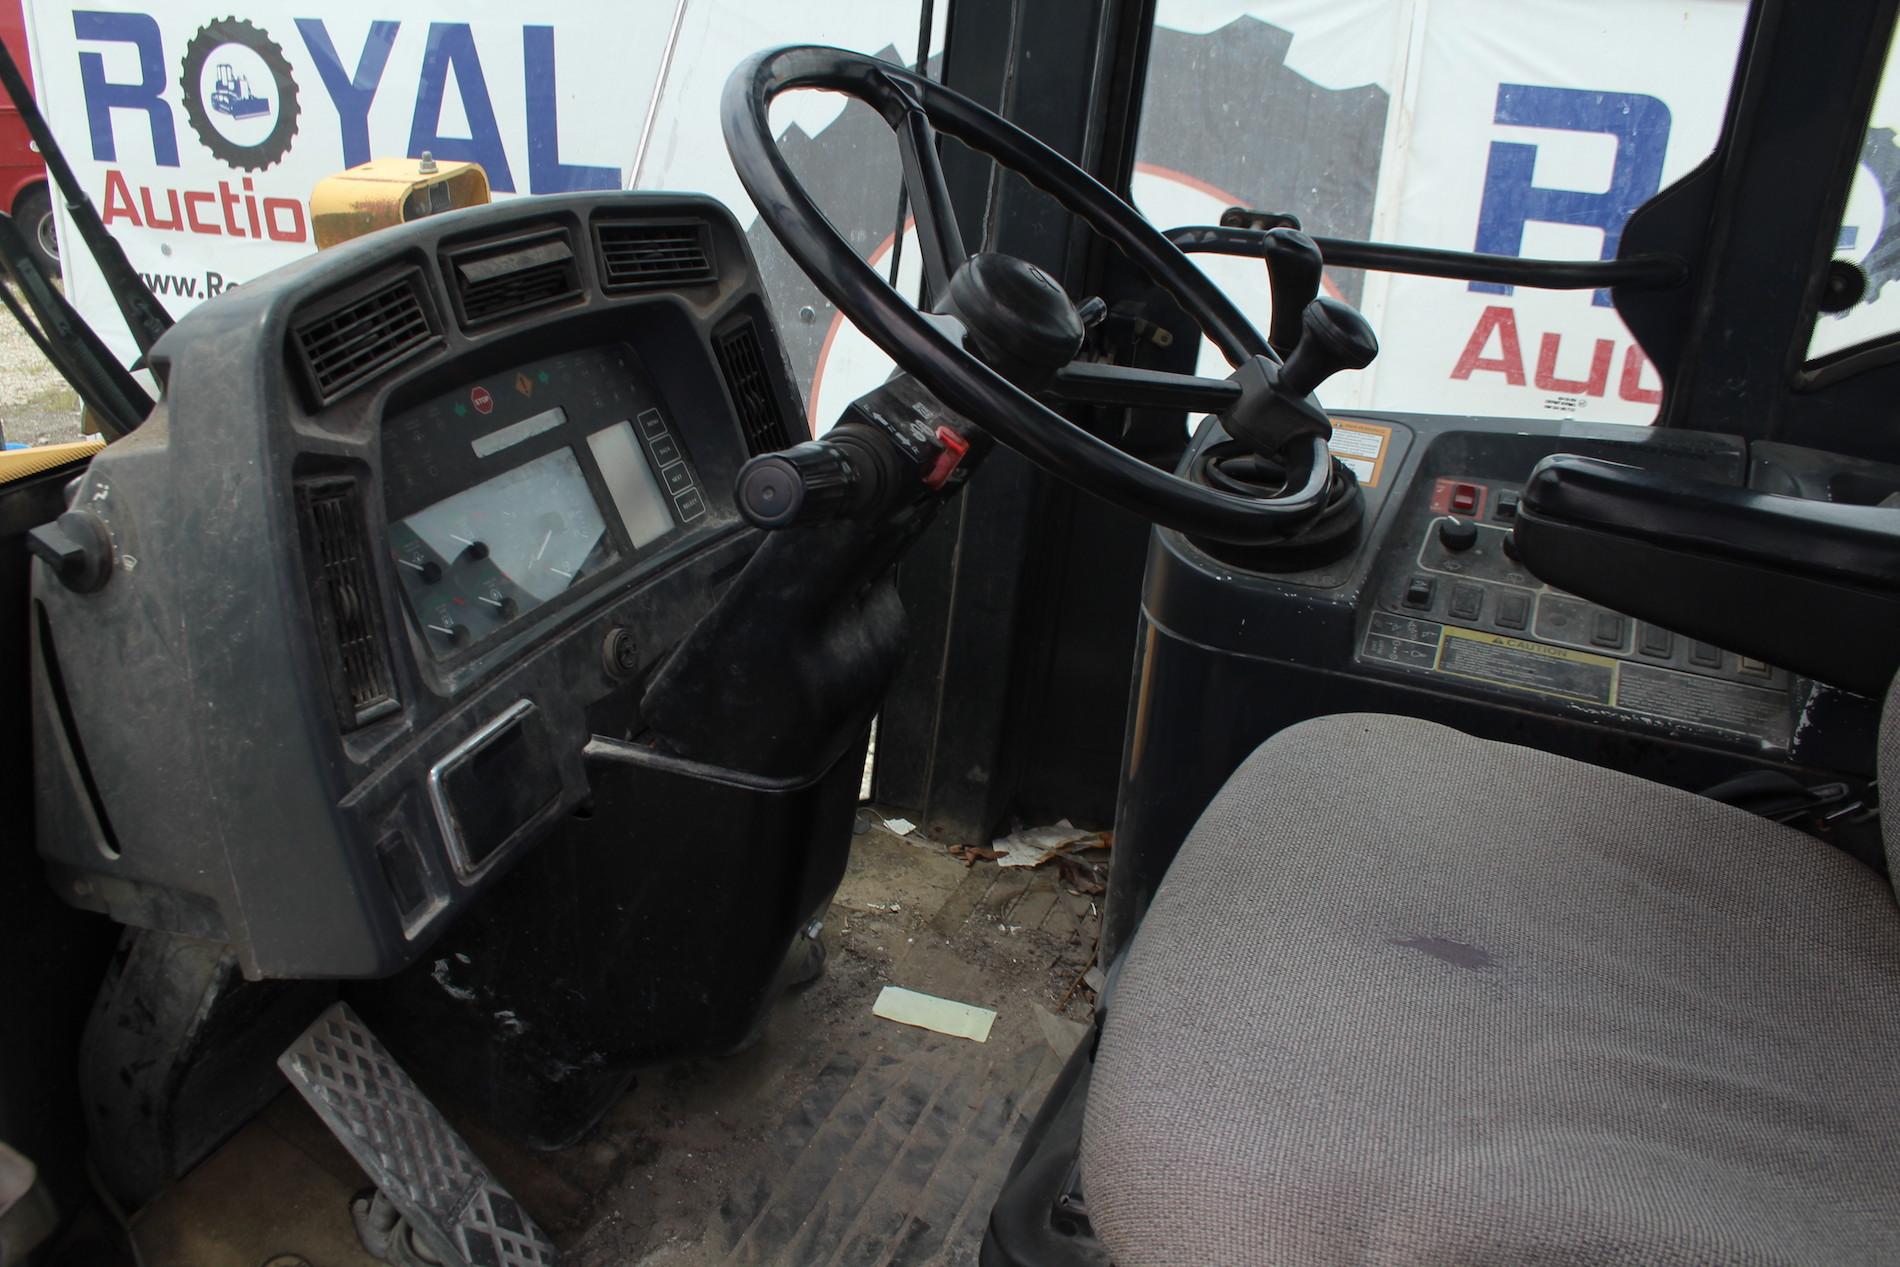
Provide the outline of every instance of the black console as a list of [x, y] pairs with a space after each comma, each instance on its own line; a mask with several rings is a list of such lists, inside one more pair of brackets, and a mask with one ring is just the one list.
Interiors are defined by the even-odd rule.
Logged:
[[807, 436], [743, 234], [711, 199], [613, 193], [517, 200], [420, 221], [326, 251], [200, 307], [167, 334], [151, 357], [164, 397], [149, 423], [96, 458], [45, 543], [34, 586], [35, 730], [40, 848], [62, 896], [135, 926], [231, 944], [249, 977], [380, 977], [414, 961], [465, 908], [638, 756], [613, 749], [641, 732], [640, 693], [653, 668], [706, 613], [759, 545], [730, 500], [742, 464]]
[[1769, 750], [1787, 751], [1793, 723], [1790, 676], [1780, 669], [1556, 590], [1536, 578], [1520, 559], [1513, 533], [1523, 490], [1519, 483], [1440, 476], [1418, 487], [1402, 513], [1356, 654], [1361, 665], [1410, 670], [1454, 690], [1465, 684], [1552, 701], [1564, 709], [1599, 710], [1604, 719], [1708, 733], [1710, 740], [1760, 740]]
[[[1851, 520], [1827, 500], [1876, 502], [1896, 485], [1895, 472], [1858, 469], [1847, 483], [1797, 454], [1751, 455], [1740, 440], [1718, 435], [1642, 428], [1409, 415], [1335, 418], [1334, 452], [1359, 476], [1366, 508], [1350, 550], [1299, 571], [1265, 569], [1220, 546], [1160, 528], [1152, 536], [1144, 593], [1138, 673], [1125, 750], [1103, 957], [1117, 954], [1200, 811], [1246, 754], [1277, 731], [1312, 716], [1358, 711], [1421, 715], [1482, 736], [1530, 745], [1699, 791], [1751, 770], [1777, 770], [1811, 782], [1867, 783], [1877, 702], [1734, 649], [1756, 634], [1743, 612], [1674, 602], [1692, 632], [1579, 597], [1539, 578], [1525, 556], [1539, 464], [1558, 454], [1747, 497], [1752, 486], [1817, 499], [1793, 504]], [[1565, 565], [1606, 594], [1618, 578], [1581, 546], [1564, 552]], [[1226, 436], [1206, 421], [1179, 469], [1190, 473]], [[1340, 787], [1341, 797], [1380, 799], [1389, 794], [1375, 783]], [[1205, 712], [1177, 706], [1181, 699], [1243, 701]], [[1813, 620], [1838, 623], [1839, 612], [1816, 608]], [[1629, 574], [1631, 602], [1642, 588]]]

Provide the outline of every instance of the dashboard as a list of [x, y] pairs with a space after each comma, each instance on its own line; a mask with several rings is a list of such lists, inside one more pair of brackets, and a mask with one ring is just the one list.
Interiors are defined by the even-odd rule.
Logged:
[[35, 740], [41, 852], [63, 897], [129, 924], [231, 942], [250, 977], [382, 977], [416, 960], [452, 918], [591, 795], [583, 752], [592, 736], [637, 737], [641, 682], [709, 609], [759, 546], [729, 499], [737, 469], [751, 457], [809, 437], [745, 237], [720, 205], [697, 197], [614, 192], [516, 200], [425, 219], [325, 251], [194, 309], [153, 350], [163, 399], [147, 424], [97, 457], [70, 500], [111, 544], [106, 584], [80, 593], [39, 568], [34, 587]]

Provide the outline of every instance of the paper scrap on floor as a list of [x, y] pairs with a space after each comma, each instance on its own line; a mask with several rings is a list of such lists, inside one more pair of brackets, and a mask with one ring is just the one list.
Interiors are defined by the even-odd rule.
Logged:
[[1099, 841], [1101, 833], [1075, 828], [1066, 818], [1051, 826], [1022, 829], [992, 842], [992, 848], [1002, 851], [1003, 856], [997, 861], [1000, 867], [1035, 867], [1055, 854], [1079, 846], [1086, 847]]
[[874, 1005], [873, 1012], [877, 1017], [979, 1042], [986, 1042], [997, 1015], [995, 1011], [894, 986], [884, 986]]

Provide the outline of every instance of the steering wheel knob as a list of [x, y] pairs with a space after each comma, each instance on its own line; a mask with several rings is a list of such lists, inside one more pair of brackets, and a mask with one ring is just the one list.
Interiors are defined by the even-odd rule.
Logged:
[[966, 327], [966, 348], [1005, 378], [1022, 387], [1040, 387], [1078, 356], [1086, 334], [1084, 321], [1058, 281], [1028, 261], [997, 253], [981, 252], [971, 256], [949, 281], [946, 309]]

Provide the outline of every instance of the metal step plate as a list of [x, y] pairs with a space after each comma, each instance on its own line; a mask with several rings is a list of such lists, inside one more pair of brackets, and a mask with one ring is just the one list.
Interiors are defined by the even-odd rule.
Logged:
[[338, 1002], [321, 1015], [279, 1058], [279, 1067], [398, 1210], [424, 1247], [450, 1267], [555, 1267], [559, 1258], [551, 1242], [348, 1006]]

